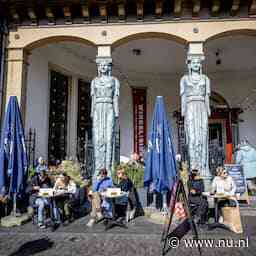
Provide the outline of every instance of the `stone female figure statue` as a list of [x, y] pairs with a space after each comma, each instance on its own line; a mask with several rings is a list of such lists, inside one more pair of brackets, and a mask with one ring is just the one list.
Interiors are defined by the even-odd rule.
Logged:
[[180, 82], [181, 108], [182, 115], [184, 118], [184, 125], [186, 138], [186, 142], [188, 146], [189, 162], [190, 170], [195, 169], [199, 170], [201, 175], [209, 178], [211, 176], [209, 172], [208, 159], [208, 116], [210, 116], [210, 106], [209, 102], [210, 92], [210, 82], [207, 76], [202, 74], [202, 56], [188, 56], [187, 60], [188, 70], [188, 74], [183, 76]]
[[92, 80], [91, 85], [91, 98], [92, 102], [91, 107], [91, 115], [93, 122], [93, 135], [94, 157], [94, 178], [98, 175], [100, 169], [105, 168], [107, 169], [109, 174], [111, 175], [113, 157], [114, 133], [115, 126], [119, 113], [118, 99], [119, 97], [119, 87], [120, 87], [118, 79], [112, 76], [111, 72], [112, 70], [112, 59], [108, 58], [98, 57], [96, 60], [98, 71], [98, 76]]

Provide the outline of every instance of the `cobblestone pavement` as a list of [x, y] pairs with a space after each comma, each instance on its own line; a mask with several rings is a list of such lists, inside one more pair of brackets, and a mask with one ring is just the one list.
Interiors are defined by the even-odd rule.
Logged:
[[[39, 230], [29, 222], [21, 227], [9, 228], [0, 228], [0, 256], [23, 256], [34, 255], [53, 256], [57, 255], [66, 256], [88, 255], [99, 256], [156, 256], [161, 255], [161, 241], [162, 226], [150, 222], [144, 217], [140, 217], [130, 224], [128, 229], [123, 229], [116, 227], [105, 232], [103, 224], [98, 224], [93, 228], [87, 228], [86, 225], [89, 217], [85, 217], [77, 220], [68, 226], [59, 228], [53, 233], [49, 229], [43, 230]], [[235, 247], [219, 248], [207, 248], [203, 245], [202, 255], [213, 256], [217, 255], [226, 256], [252, 256], [256, 255], [256, 217], [255, 216], [243, 216], [244, 234], [240, 235], [236, 235], [228, 231], [220, 229], [216, 229], [212, 231], [199, 230], [200, 238], [211, 238], [217, 241], [224, 238], [237, 240], [248, 238], [248, 247], [239, 248]], [[166, 255], [188, 256], [199, 255], [197, 248], [186, 248], [184, 239], [178, 248], [172, 250]], [[189, 234], [185, 237], [192, 238]]]

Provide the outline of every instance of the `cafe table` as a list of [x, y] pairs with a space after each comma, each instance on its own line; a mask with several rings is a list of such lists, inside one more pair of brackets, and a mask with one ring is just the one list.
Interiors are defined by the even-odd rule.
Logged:
[[215, 216], [214, 217], [215, 223], [218, 223], [218, 202], [221, 200], [231, 199], [232, 200], [236, 200], [236, 197], [235, 196], [231, 196], [223, 194], [212, 194], [209, 192], [203, 192], [202, 195], [207, 197], [209, 198], [213, 198], [214, 200], [214, 212]]
[[45, 198], [49, 200], [50, 205], [50, 209], [51, 227], [54, 229], [56, 225], [56, 223], [54, 223], [54, 207], [56, 207], [56, 199], [59, 198], [67, 196], [69, 196], [70, 193], [68, 191], [64, 190], [45, 189], [44, 189], [40, 189], [40, 190], [37, 197], [40, 198]]
[[127, 198], [129, 193], [122, 191], [119, 193], [107, 193], [107, 191], [103, 191], [105, 192], [101, 192], [101, 196], [105, 198], [109, 201], [111, 202], [112, 207], [112, 218], [108, 220], [106, 225], [105, 230], [107, 230], [115, 226], [118, 226], [123, 228], [127, 228], [126, 224], [122, 221], [118, 221], [118, 220], [116, 217], [116, 207], [117, 199], [119, 199], [126, 196]]

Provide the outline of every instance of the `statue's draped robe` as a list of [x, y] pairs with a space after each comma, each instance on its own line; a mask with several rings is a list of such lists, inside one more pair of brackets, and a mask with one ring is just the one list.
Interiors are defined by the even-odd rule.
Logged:
[[118, 105], [119, 87], [119, 83], [117, 79], [113, 77], [109, 77], [103, 80], [99, 76], [92, 81], [91, 87], [92, 107], [93, 131], [94, 158], [94, 163], [95, 171], [94, 176], [97, 176], [100, 169], [105, 168], [111, 173], [112, 167], [114, 138], [115, 121], [118, 116]]
[[250, 145], [248, 144], [244, 144], [246, 145], [241, 145], [240, 149], [236, 154], [236, 163], [244, 165], [243, 166], [243, 168], [245, 176], [247, 179], [251, 179], [256, 177], [256, 149]]
[[180, 91], [182, 103], [182, 116], [184, 116], [184, 125], [186, 137], [186, 142], [188, 146], [190, 169], [198, 169], [202, 176], [210, 176], [209, 172], [208, 157], [208, 117], [210, 114], [209, 102], [210, 88], [209, 80], [206, 76], [202, 75], [200, 81], [197, 83], [192, 83], [187, 75], [182, 78]]

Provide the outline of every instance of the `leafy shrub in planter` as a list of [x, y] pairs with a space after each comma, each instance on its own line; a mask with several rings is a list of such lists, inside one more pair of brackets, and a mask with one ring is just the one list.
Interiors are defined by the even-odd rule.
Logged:
[[31, 166], [28, 168], [28, 174], [27, 179], [30, 180], [31, 180], [31, 178], [35, 175], [36, 171], [36, 169]]
[[118, 169], [123, 168], [125, 171], [127, 175], [131, 180], [135, 186], [136, 188], [140, 188], [144, 187], [144, 166], [140, 165], [130, 164], [126, 163], [128, 164], [123, 164], [116, 166], [112, 175], [113, 181], [115, 182], [117, 181], [117, 177], [116, 173]]
[[79, 163], [67, 160], [65, 160], [61, 162], [61, 167], [52, 169], [50, 171], [51, 175], [55, 176], [60, 174], [60, 173], [64, 172], [69, 176], [70, 176], [73, 181], [79, 186], [81, 187], [85, 185], [83, 178], [81, 175], [81, 169]]

